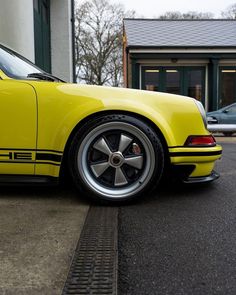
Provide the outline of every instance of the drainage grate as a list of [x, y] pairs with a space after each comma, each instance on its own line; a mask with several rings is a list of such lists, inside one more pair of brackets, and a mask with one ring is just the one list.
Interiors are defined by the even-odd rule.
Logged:
[[118, 209], [114, 207], [98, 207], [92, 206], [89, 211], [79, 240], [69, 272], [68, 277], [63, 290], [62, 295], [75, 294], [112, 294], [117, 295], [117, 223]]

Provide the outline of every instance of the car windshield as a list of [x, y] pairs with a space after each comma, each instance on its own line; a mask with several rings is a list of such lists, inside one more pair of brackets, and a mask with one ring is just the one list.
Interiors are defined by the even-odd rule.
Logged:
[[5, 47], [0, 45], [0, 69], [9, 77], [17, 79], [22, 79], [27, 78], [29, 74], [34, 73], [45, 73], [42, 71], [29, 61], [23, 57], [11, 50]]
[[236, 114], [236, 104], [235, 104], [231, 106], [226, 109], [228, 113], [235, 114]]

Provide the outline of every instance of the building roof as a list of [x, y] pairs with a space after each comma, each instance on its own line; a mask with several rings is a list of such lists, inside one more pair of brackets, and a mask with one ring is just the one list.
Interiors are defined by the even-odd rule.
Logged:
[[124, 27], [126, 35], [128, 47], [236, 47], [236, 20], [227, 19], [215, 20], [217, 19], [205, 20], [171, 20], [149, 19], [124, 19]]

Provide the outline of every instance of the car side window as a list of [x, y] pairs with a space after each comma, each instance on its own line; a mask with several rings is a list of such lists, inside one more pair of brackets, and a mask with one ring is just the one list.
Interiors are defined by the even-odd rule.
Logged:
[[230, 114], [236, 114], [236, 105], [234, 106], [233, 106], [227, 109], [227, 113]]

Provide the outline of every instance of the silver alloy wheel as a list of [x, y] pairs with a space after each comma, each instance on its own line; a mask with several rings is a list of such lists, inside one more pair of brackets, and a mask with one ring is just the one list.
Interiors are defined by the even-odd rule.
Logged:
[[[135, 126], [124, 122], [109, 122], [96, 127], [89, 133], [85, 137], [82, 141], [79, 148], [77, 158], [77, 163], [79, 172], [84, 182], [96, 193], [107, 198], [125, 198], [136, 194], [142, 190], [149, 182], [153, 174], [155, 166], [155, 153], [151, 142], [145, 133]], [[115, 150], [110, 147], [109, 142], [106, 137], [106, 133], [115, 134], [119, 133], [119, 142], [118, 146]], [[113, 183], [110, 185], [101, 179], [104, 174], [111, 170], [112, 168], [114, 171]], [[103, 156], [103, 160], [92, 162], [89, 158], [91, 151], [99, 153]], [[127, 167], [134, 170], [137, 175], [135, 179], [130, 180], [125, 171]], [[131, 149], [134, 154], [126, 154], [127, 149]], [[138, 140], [139, 144], [136, 143]]]

